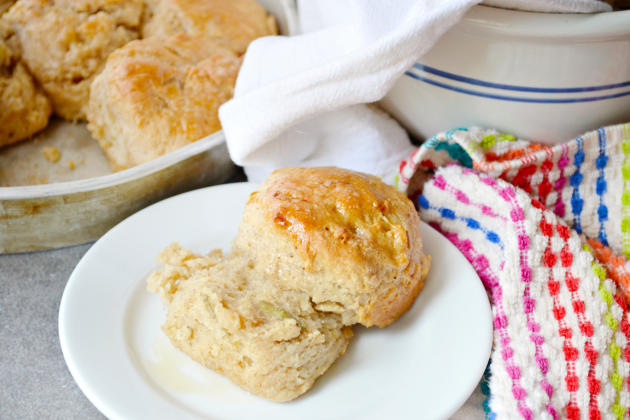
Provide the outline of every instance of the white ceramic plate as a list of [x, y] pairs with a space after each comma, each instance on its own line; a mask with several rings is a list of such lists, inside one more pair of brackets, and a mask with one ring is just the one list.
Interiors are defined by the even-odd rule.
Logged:
[[68, 282], [61, 301], [59, 317], [60, 342], [67, 365], [79, 386], [94, 405], [110, 419], [246, 419], [333, 419], [362, 418], [430, 419], [448, 417], [462, 405], [478, 383], [489, 357], [492, 338], [491, 313], [486, 294], [478, 277], [464, 257], [443, 237], [426, 225], [422, 225], [426, 251], [433, 256], [432, 268], [424, 289], [410, 311], [386, 329], [355, 327], [355, 336], [346, 352], [306, 395], [290, 403], [274, 403], [249, 394], [219, 375], [200, 366], [172, 347], [160, 328], [166, 314], [158, 296], [145, 291], [145, 279], [157, 266], [155, 258], [159, 251], [175, 240], [197, 252], [205, 252], [218, 247], [227, 249], [236, 232], [246, 198], [254, 188], [253, 184], [242, 183], [205, 188], [170, 198], [144, 209], [117, 225], [93, 245], [76, 267]]

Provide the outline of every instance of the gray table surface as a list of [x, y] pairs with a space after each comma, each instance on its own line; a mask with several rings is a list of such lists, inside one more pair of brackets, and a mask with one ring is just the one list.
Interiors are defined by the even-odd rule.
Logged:
[[60, 301], [67, 280], [76, 264], [88, 249], [88, 244], [58, 250], [10, 255], [0, 255], [0, 321], [0, 419], [100, 419], [104, 418], [82, 393], [74, 381], [65, 364], [59, 343], [57, 321]]
[[[0, 420], [55, 419], [104, 419], [103, 415], [88, 401], [74, 381], [65, 364], [61, 350], [58, 335], [58, 314], [61, 297], [66, 283], [72, 271], [91, 244], [85, 244], [56, 250], [8, 255], [0, 255], [0, 374]], [[478, 387], [466, 403], [452, 418], [459, 419], [480, 419], [484, 417], [481, 407], [482, 396]]]

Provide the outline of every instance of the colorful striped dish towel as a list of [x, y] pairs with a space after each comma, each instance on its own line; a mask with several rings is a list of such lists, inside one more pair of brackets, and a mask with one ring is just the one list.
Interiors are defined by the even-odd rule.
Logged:
[[462, 252], [475, 268], [485, 286], [492, 305], [494, 321], [494, 342], [487, 382], [481, 388], [490, 390], [485, 407], [489, 418], [560, 419], [618, 419], [630, 417], [630, 322], [627, 302], [630, 298], [630, 267], [626, 258], [630, 257], [630, 125], [617, 125], [591, 132], [563, 144], [551, 147], [520, 140], [511, 135], [478, 128], [458, 129], [439, 134], [428, 140], [401, 164], [396, 182], [400, 189], [407, 192], [417, 203], [422, 219], [436, 228]]

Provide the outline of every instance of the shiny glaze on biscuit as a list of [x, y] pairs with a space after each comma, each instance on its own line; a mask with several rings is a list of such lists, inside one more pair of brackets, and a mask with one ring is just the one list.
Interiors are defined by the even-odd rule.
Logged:
[[378, 258], [396, 266], [405, 266], [408, 262], [409, 237], [399, 218], [400, 211], [411, 216], [416, 213], [410, 201], [400, 192], [392, 193], [393, 188], [387, 186], [375, 177], [330, 167], [323, 170], [307, 168], [287, 168], [274, 172], [260, 192], [251, 194], [250, 201], [259, 200], [278, 229], [283, 230], [296, 242], [302, 255], [312, 261], [316, 254], [327, 253], [334, 258], [372, 258], [371, 252], [378, 249]]

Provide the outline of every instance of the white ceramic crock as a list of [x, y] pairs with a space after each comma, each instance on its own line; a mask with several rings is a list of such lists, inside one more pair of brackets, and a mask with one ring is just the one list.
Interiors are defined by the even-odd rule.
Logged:
[[476, 125], [495, 128], [525, 138], [547, 143], [557, 143], [574, 137], [586, 131], [610, 124], [630, 121], [630, 11], [603, 13], [591, 15], [534, 13], [499, 9], [485, 6], [474, 6], [463, 20], [444, 35], [430, 52], [401, 77], [382, 102], [383, 106], [413, 134], [424, 140], [438, 132], [456, 127]]

